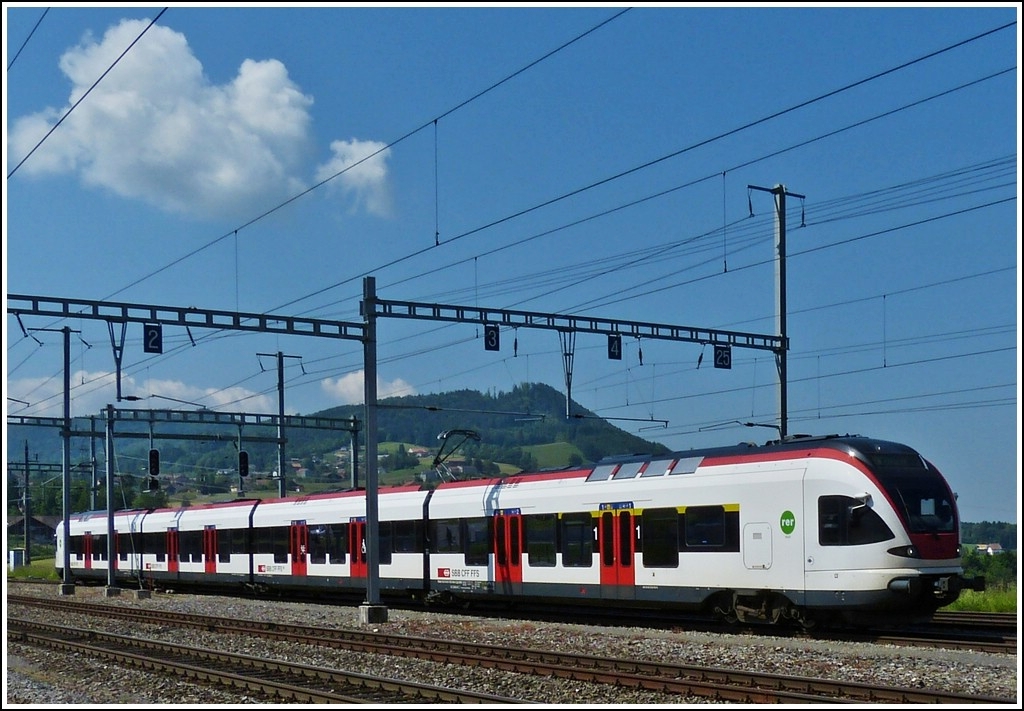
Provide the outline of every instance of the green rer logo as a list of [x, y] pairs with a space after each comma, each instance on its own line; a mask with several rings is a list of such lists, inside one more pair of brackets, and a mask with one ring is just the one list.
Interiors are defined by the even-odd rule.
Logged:
[[792, 534], [795, 529], [796, 523], [795, 515], [791, 511], [787, 510], [782, 513], [780, 520], [780, 526], [783, 533], [787, 535]]

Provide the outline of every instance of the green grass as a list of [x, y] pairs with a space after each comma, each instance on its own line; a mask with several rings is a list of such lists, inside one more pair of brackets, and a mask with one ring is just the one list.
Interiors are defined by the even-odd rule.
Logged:
[[970, 590], [963, 591], [955, 603], [941, 609], [945, 611], [997, 612], [1017, 612], [1018, 608], [1017, 586], [1011, 586], [1004, 589], [994, 589], [981, 592]]
[[7, 567], [7, 580], [13, 580], [38, 579], [51, 580], [59, 580], [55, 568], [54, 554], [50, 553], [47, 557], [33, 555], [33, 560], [27, 565], [18, 567], [13, 570]]

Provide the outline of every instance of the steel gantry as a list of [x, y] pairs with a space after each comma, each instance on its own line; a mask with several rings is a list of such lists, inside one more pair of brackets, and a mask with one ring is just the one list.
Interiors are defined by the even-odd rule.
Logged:
[[[570, 406], [576, 333], [602, 334], [609, 336], [609, 358], [617, 351], [615, 343], [621, 344], [621, 336], [697, 343], [727, 348], [740, 347], [772, 351], [778, 359], [788, 346], [786, 339], [782, 336], [636, 321], [609, 319], [596, 317], [467, 306], [377, 299], [371, 295], [364, 303], [373, 305], [372, 315], [380, 317], [481, 324], [486, 328], [533, 328], [558, 331], [562, 349], [566, 391], [566, 417], [571, 417]], [[492, 331], [490, 335], [485, 332], [485, 349], [498, 350], [497, 331]]]

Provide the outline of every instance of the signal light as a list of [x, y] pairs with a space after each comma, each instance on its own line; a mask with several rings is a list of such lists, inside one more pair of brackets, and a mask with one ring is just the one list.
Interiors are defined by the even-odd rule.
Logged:
[[149, 477], [148, 491], [151, 493], [159, 492], [160, 486], [159, 480], [155, 477]]
[[149, 450], [149, 472], [150, 476], [157, 476], [160, 472], [159, 450], [154, 448], [153, 448]]
[[245, 450], [239, 451], [238, 460], [238, 466], [239, 476], [246, 477], [249, 475], [249, 462], [248, 453]]

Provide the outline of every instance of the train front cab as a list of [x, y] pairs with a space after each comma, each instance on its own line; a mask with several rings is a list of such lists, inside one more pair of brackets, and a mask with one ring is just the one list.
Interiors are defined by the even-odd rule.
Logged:
[[806, 531], [806, 607], [822, 616], [834, 615], [851, 622], [865, 622], [873, 619], [927, 619], [937, 608], [952, 603], [964, 588], [984, 589], [983, 579], [965, 579], [962, 574], [955, 498], [939, 473], [908, 447], [874, 442], [875, 450], [853, 451], [826, 461], [805, 479], [805, 520], [814, 524]]

